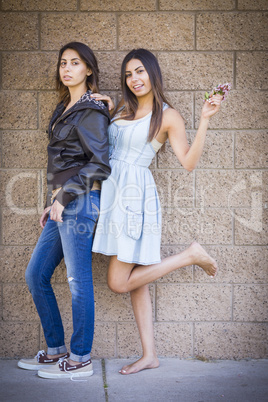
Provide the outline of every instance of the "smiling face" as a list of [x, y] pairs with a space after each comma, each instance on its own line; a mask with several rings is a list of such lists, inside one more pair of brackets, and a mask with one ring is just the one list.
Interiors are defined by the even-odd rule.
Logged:
[[140, 60], [136, 59], [131, 59], [126, 65], [126, 69], [125, 74], [126, 84], [132, 93], [137, 97], [141, 97], [149, 94], [152, 92], [152, 88], [149, 76], [143, 64]]
[[88, 67], [86, 63], [82, 60], [77, 51], [70, 49], [66, 49], [63, 53], [61, 59], [59, 70], [60, 79], [64, 85], [70, 88], [81, 87], [85, 92], [87, 89], [86, 82], [87, 76], [91, 75], [91, 71]]

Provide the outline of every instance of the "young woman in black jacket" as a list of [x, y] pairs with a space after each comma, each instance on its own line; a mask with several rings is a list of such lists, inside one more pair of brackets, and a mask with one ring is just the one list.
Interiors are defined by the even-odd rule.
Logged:
[[[73, 42], [64, 46], [59, 53], [56, 79], [61, 101], [56, 108], [49, 125], [49, 135], [47, 181], [48, 191], [47, 204], [39, 222], [43, 229], [26, 271], [26, 280], [39, 314], [48, 348], [47, 352], [40, 350], [34, 359], [21, 359], [17, 365], [23, 369], [38, 370], [38, 375], [45, 378], [59, 378], [89, 376], [93, 374], [90, 356], [94, 330], [94, 298], [92, 277], [91, 254], [93, 235], [99, 212], [100, 182], [108, 177], [110, 173], [107, 129], [109, 122], [109, 111], [104, 103], [91, 98], [91, 92], [98, 92], [98, 76], [99, 72], [96, 58], [89, 47], [79, 42]], [[72, 296], [73, 331], [69, 356], [64, 340], [64, 331], [57, 303], [50, 281], [54, 270], [64, 257], [67, 270], [67, 277]]]

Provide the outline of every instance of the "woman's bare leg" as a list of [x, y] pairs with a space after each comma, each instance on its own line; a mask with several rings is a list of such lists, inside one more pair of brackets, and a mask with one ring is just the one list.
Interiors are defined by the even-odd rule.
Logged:
[[209, 255], [199, 243], [194, 242], [185, 250], [179, 254], [167, 257], [159, 263], [151, 265], [145, 266], [131, 264], [122, 262], [117, 260], [117, 256], [112, 256], [110, 260], [108, 275], [108, 285], [114, 292], [121, 293], [129, 292], [156, 280], [165, 275], [180, 268], [190, 265], [199, 265], [209, 276], [214, 277], [217, 271], [217, 265], [215, 260], [211, 257]]
[[119, 372], [125, 375], [129, 374], [136, 373], [144, 369], [158, 368], [159, 364], [159, 361], [157, 357], [155, 348], [153, 327], [152, 314], [152, 307], [148, 284], [141, 287], [132, 291], [131, 292], [131, 297], [132, 305], [137, 325], [139, 330], [142, 346], [143, 351], [143, 355], [140, 359], [133, 363], [129, 365], [124, 366]]

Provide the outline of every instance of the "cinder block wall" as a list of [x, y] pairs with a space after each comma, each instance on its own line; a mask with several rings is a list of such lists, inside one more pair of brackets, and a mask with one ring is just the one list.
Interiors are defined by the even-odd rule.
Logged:
[[[198, 168], [192, 173], [186, 172], [175, 158], [168, 144], [151, 166], [159, 191], [163, 208], [163, 257], [180, 251], [195, 238], [218, 259], [219, 274], [213, 281], [197, 267], [188, 267], [167, 276], [150, 285], [157, 349], [160, 356], [219, 358], [262, 358], [266, 356], [267, 328], [267, 162], [267, 24], [267, 0], [201, 0], [197, 1], [153, 0], [115, 0], [111, 1], [85, 0], [1, 0], [1, 121], [1, 261], [2, 265], [0, 281], [1, 313], [1, 357], [29, 356], [46, 346], [37, 314], [24, 280], [24, 272], [40, 232], [39, 217], [42, 210], [45, 188], [47, 124], [57, 99], [54, 87], [54, 76], [58, 49], [72, 39], [86, 42], [97, 54], [101, 72], [101, 92], [110, 94], [118, 101], [120, 65], [125, 54], [134, 47], [144, 47], [153, 51], [158, 58], [163, 71], [166, 91], [170, 99], [185, 119], [189, 140], [193, 139], [198, 123], [204, 92], [221, 82], [231, 81], [233, 89], [220, 114], [211, 121], [204, 154]], [[139, 355], [141, 351], [137, 330], [132, 312], [129, 295], [115, 295], [106, 286], [107, 258], [94, 255], [94, 271], [96, 310], [96, 323], [93, 357], [123, 357]], [[71, 333], [71, 304], [63, 262], [54, 273], [53, 282], [65, 323], [67, 344]]]

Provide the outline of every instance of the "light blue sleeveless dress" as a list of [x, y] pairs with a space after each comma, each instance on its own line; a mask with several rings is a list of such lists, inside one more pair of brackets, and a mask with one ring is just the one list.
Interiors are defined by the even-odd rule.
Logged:
[[117, 120], [111, 123], [108, 130], [109, 137], [111, 174], [102, 184], [100, 207], [100, 215], [96, 229], [92, 252], [108, 255], [117, 255], [117, 259], [124, 262], [147, 265], [160, 262], [161, 224], [161, 209], [156, 187], [152, 174], [148, 167], [156, 153], [151, 143], [147, 141], [151, 117], [151, 113], [140, 119], [131, 121]]

